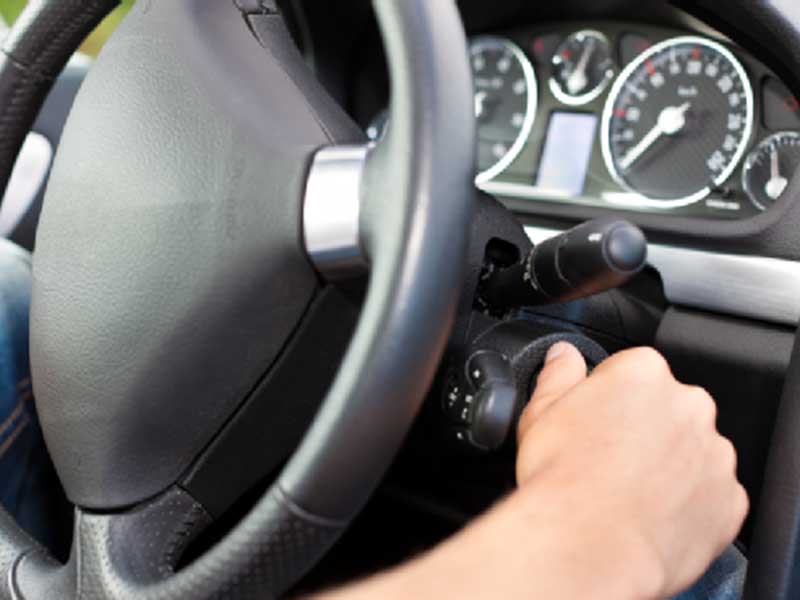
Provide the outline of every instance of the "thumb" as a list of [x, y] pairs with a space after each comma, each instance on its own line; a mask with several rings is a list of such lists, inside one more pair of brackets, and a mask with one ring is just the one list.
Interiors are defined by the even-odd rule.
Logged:
[[551, 347], [546, 356], [544, 366], [537, 379], [535, 390], [530, 402], [522, 413], [519, 424], [519, 437], [521, 437], [534, 420], [538, 416], [567, 392], [587, 377], [587, 366], [581, 353], [572, 345], [566, 342], [558, 342]]

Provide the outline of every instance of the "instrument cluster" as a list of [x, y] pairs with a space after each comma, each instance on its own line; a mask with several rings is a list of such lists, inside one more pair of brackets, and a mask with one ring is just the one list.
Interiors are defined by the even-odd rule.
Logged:
[[[800, 104], [785, 86], [764, 64], [725, 41], [666, 28], [599, 22], [544, 27], [500, 35], [480, 35], [470, 40], [470, 56], [475, 88], [474, 103], [478, 129], [478, 159], [475, 184], [521, 211], [534, 210], [543, 203], [556, 202], [718, 219], [745, 218], [766, 210], [783, 197], [792, 175], [800, 166]], [[369, 137], [378, 138], [391, 120], [382, 112], [368, 129]]]

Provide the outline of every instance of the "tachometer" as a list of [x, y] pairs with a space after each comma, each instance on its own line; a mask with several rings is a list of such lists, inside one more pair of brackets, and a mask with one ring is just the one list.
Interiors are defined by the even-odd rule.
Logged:
[[646, 50], [626, 67], [613, 86], [603, 114], [602, 145], [605, 162], [612, 176], [624, 188], [633, 193], [634, 203], [665, 208], [687, 205], [703, 198], [729, 178], [745, 152], [753, 127], [753, 92], [748, 78], [740, 62], [722, 45], [701, 37], [688, 36], [667, 40]]
[[491, 36], [479, 36], [470, 41], [470, 55], [475, 91], [474, 100], [478, 138], [478, 174], [475, 181], [479, 183], [490, 180], [509, 166], [522, 149], [529, 135], [535, 118], [537, 103], [537, 86], [532, 65], [520, 48], [508, 39]]

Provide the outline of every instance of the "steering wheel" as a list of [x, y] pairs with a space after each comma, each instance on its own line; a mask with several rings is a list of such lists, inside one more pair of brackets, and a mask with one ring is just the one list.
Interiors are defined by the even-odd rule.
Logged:
[[[4, 594], [10, 597], [250, 597], [281, 594], [325, 552], [369, 497], [399, 447], [430, 384], [453, 322], [467, 243], [463, 235], [441, 236], [442, 231], [467, 231], [472, 213], [475, 134], [465, 36], [453, 1], [381, 0], [375, 3], [391, 64], [393, 125], [385, 139], [374, 148], [338, 146], [363, 141], [362, 134], [312, 78], [271, 2], [174, 1], [138, 3], [100, 60], [77, 101], [64, 137], [37, 243], [36, 300], [32, 308], [32, 350], [40, 416], [48, 444], [68, 494], [77, 506], [74, 548], [69, 565], [57, 566], [3, 514], [0, 559]], [[170, 573], [183, 546], [210, 516], [178, 483], [290, 343], [322, 287], [309, 256], [324, 274], [341, 273], [343, 262], [369, 265], [369, 285], [356, 329], [336, 377], [309, 431], [279, 477], [241, 523], [210, 551], [177, 574]], [[2, 80], [3, 157], [11, 159], [52, 78], [92, 28], [116, 4], [110, 0], [32, 2], [6, 41]], [[354, 180], [335, 187], [341, 159]]]
[[[475, 136], [470, 73], [463, 29], [454, 0], [373, 0], [390, 66], [392, 123], [374, 148], [310, 74], [271, 0], [140, 0], [95, 64], [73, 108], [52, 173], [36, 245], [31, 343], [37, 407], [53, 461], [76, 512], [73, 548], [67, 565], [58, 564], [0, 511], [0, 596], [11, 598], [174, 598], [259, 597], [283, 594], [325, 553], [368, 499], [405, 437], [441, 359], [456, 313], [475, 195], [473, 184]], [[217, 515], [192, 492], [200, 472], [210, 464], [238, 475], [249, 471], [248, 456], [230, 456], [231, 432], [271, 430], [254, 441], [266, 454], [292, 420], [292, 387], [313, 379], [314, 363], [287, 368], [299, 345], [323, 345], [326, 330], [315, 324], [338, 320], [325, 305], [333, 281], [342, 288], [366, 270], [370, 278], [355, 329], [329, 390], [300, 444], [247, 516], [213, 547], [183, 569], [176, 569], [185, 546]], [[22, 142], [54, 78], [89, 31], [117, 4], [114, 0], [45, 0], [29, 5], [4, 42], [0, 76], [0, 171], [5, 182]], [[739, 1], [759, 23], [800, 24], [791, 6]], [[246, 422], [252, 414], [271, 416], [262, 422]], [[799, 38], [786, 35], [778, 41], [787, 46]]]

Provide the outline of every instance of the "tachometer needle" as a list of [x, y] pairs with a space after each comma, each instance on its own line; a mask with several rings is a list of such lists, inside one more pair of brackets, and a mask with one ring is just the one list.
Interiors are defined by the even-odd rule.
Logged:
[[788, 179], [780, 175], [779, 156], [777, 148], [773, 143], [770, 149], [771, 153], [770, 158], [771, 167], [770, 165], [771, 178], [767, 182], [765, 186], [765, 193], [773, 200], [777, 200], [783, 193], [788, 183]]
[[686, 122], [685, 113], [691, 107], [691, 102], [687, 102], [679, 106], [670, 106], [663, 109], [659, 115], [656, 125], [633, 147], [632, 147], [621, 161], [619, 166], [623, 170], [627, 170], [657, 141], [663, 136], [671, 136], [682, 130], [685, 126]]

